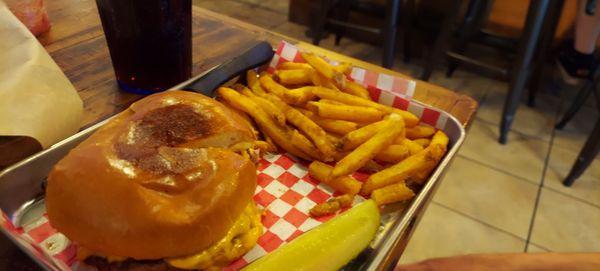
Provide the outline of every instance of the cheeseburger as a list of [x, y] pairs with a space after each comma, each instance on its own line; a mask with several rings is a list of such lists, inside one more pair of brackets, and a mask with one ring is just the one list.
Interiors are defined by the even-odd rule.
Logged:
[[[257, 152], [253, 149], [256, 134], [249, 121], [233, 110], [214, 100], [199, 94], [181, 91], [169, 91], [147, 97], [135, 103], [104, 125], [56, 164], [49, 175], [45, 201], [50, 224], [78, 245], [78, 259], [101, 270], [211, 270], [223, 267], [240, 257], [253, 247], [262, 231], [259, 213], [252, 199], [256, 186], [256, 168], [252, 159]], [[240, 146], [249, 146], [240, 151]]]

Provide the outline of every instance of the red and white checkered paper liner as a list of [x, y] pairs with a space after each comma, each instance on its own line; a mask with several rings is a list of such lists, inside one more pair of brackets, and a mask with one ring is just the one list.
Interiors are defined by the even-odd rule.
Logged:
[[[258, 184], [254, 198], [255, 202], [266, 210], [262, 220], [265, 230], [255, 247], [224, 270], [237, 270], [286, 243], [305, 232], [332, 218], [332, 215], [314, 219], [309, 216], [309, 210], [315, 205], [326, 201], [333, 196], [338, 196], [331, 188], [312, 179], [307, 173], [307, 165], [288, 154], [270, 154], [262, 157], [258, 167]], [[82, 270], [80, 263], [76, 261], [76, 246], [50, 226], [46, 215], [23, 227], [14, 227], [6, 215], [2, 214], [0, 224], [5, 232], [9, 233], [10, 237], [26, 247], [29, 253], [50, 268], [58, 270]], [[388, 105], [411, 112], [420, 118], [422, 123], [444, 130], [448, 119], [447, 113], [410, 101], [415, 91], [415, 81], [354, 67], [348, 78], [363, 85], [368, 89], [373, 100]], [[278, 64], [289, 61], [298, 62], [305, 62], [300, 55], [298, 48], [282, 40], [267, 70], [271, 73]], [[367, 178], [367, 174], [357, 172], [352, 176], [361, 181]], [[355, 203], [365, 200], [356, 196]]]

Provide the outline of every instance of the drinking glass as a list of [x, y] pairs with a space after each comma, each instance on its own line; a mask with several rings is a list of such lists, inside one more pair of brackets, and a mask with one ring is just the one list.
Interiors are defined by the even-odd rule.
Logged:
[[141, 94], [149, 94], [162, 91], [190, 78], [192, 65], [191, 32], [191, 0], [96, 0], [117, 81], [121, 90]]

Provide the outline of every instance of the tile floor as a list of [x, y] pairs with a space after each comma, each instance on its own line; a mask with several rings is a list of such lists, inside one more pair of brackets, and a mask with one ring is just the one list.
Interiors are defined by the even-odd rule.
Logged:
[[[508, 145], [497, 144], [499, 120], [507, 84], [470, 73], [458, 70], [452, 78], [446, 78], [441, 70], [433, 74], [432, 82], [471, 96], [480, 102], [480, 107], [466, 141], [442, 183], [401, 259], [402, 264], [429, 258], [471, 253], [506, 252], [534, 252], [555, 251], [559, 252], [600, 251], [600, 156], [571, 188], [564, 187], [560, 182], [566, 175], [598, 116], [593, 102], [588, 103], [563, 131], [554, 131], [554, 125], [575, 91], [553, 84], [554, 89], [562, 89], [560, 96], [542, 93], [535, 109], [523, 105], [519, 108]], [[194, 0], [194, 4], [279, 32], [297, 39], [308, 41], [304, 33], [307, 28], [287, 21], [287, 1], [269, 0], [228, 0], [222, 1]], [[346, 39], [342, 40], [340, 46], [334, 46], [331, 37], [321, 42], [321, 46], [344, 54], [375, 63], [379, 63], [381, 50], [374, 46]], [[416, 76], [420, 71], [419, 65], [408, 65], [398, 60], [395, 65], [395, 69], [406, 74]]]

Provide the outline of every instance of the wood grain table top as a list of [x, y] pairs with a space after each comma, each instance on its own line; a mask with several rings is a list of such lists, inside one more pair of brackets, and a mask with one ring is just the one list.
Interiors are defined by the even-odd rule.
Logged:
[[[108, 50], [94, 0], [54, 0], [45, 2], [52, 26], [51, 30], [38, 38], [42, 44], [71, 81], [82, 98], [85, 109], [81, 129], [86, 128], [127, 108], [130, 104], [144, 96], [119, 91], [114, 75]], [[205, 9], [193, 7], [193, 74], [198, 74], [230, 58], [261, 41], [265, 40], [275, 46], [283, 39], [300, 47], [339, 61], [347, 61], [364, 68], [396, 76], [408, 77], [399, 73], [318, 47], [294, 39]], [[470, 125], [477, 108], [477, 102], [472, 98], [426, 82], [417, 81], [415, 95], [415, 99], [442, 109], [453, 115], [466, 126]], [[0, 234], [0, 270], [40, 270], [36, 265], [4, 236]], [[32, 152], [31, 148], [27, 149], [23, 148], [25, 152]], [[4, 143], [0, 139], [0, 145]], [[13, 144], [19, 144], [13, 140]]]

